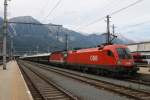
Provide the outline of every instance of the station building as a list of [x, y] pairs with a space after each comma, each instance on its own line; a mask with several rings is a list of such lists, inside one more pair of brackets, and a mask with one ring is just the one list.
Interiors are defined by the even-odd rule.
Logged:
[[134, 53], [135, 52], [137, 52], [141, 54], [143, 59], [147, 60], [148, 64], [150, 64], [150, 41], [148, 41], [146, 42], [135, 43], [129, 44], [127, 45], [130, 50], [130, 51]]

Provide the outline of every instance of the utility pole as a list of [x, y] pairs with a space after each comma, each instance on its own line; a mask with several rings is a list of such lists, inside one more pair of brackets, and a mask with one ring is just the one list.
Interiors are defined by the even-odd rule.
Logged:
[[112, 27], [113, 35], [115, 32], [115, 28], [114, 23]]
[[36, 48], [36, 54], [40, 53], [39, 52], [39, 45], [37, 45]]
[[13, 60], [13, 36], [11, 36], [11, 48], [10, 53], [11, 51], [10, 57], [11, 55], [11, 60]]
[[111, 44], [116, 37], [117, 39], [117, 36], [115, 34], [115, 28], [116, 28], [114, 24], [112, 26], [112, 35], [111, 33], [112, 39], [111, 37], [110, 42]]
[[8, 0], [4, 0], [4, 20], [3, 33], [4, 31], [3, 36], [3, 70], [6, 70], [6, 65], [7, 51], [7, 43], [6, 45], [7, 37], [7, 4], [8, 6], [7, 1]]
[[65, 37], [65, 42], [66, 40], [65, 45], [65, 51], [68, 51], [68, 46], [69, 48], [68, 43], [68, 34], [66, 32]]
[[61, 29], [62, 25], [54, 25], [57, 26], [58, 32], [57, 30], [56, 38], [58, 42], [59, 39], [59, 33]]
[[59, 37], [58, 37], [60, 26], [58, 26], [58, 30], [56, 36], [57, 42], [59, 39]]
[[107, 20], [107, 39], [106, 40], [108, 45], [110, 42], [110, 19], [109, 21], [110, 16], [108, 15], [106, 16]]
[[[13, 43], [14, 45], [13, 40], [13, 35], [10, 35], [10, 43], [11, 41], [10, 46], [10, 52], [11, 60], [13, 60], [14, 56], [13, 58], [14, 54], [14, 47]], [[13, 25], [11, 24], [9, 24], [12, 29], [14, 34], [17, 34], [15, 29]]]

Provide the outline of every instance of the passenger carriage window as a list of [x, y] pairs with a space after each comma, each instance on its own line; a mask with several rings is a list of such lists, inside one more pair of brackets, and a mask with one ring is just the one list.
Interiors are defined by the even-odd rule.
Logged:
[[150, 59], [150, 55], [148, 55], [147, 54], [146, 59]]
[[114, 57], [114, 56], [112, 51], [108, 50], [107, 53], [108, 56]]

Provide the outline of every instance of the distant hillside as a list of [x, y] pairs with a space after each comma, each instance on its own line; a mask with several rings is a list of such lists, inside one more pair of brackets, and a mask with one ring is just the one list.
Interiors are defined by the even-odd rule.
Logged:
[[0, 16], [0, 25], [2, 25], [3, 21], [3, 20]]
[[0, 16], [0, 37], [2, 34], [2, 28], [3, 20]]
[[[63, 49], [61, 45], [63, 44], [61, 43], [54, 38], [50, 36], [49, 35], [49, 29], [45, 26], [36, 25], [26, 24], [11, 24], [10, 27], [11, 25], [11, 30], [12, 32], [10, 33], [13, 37], [15, 51], [18, 51], [23, 53], [29, 51], [34, 52], [32, 51], [36, 51], [38, 50], [40, 52], [48, 52], [49, 50], [53, 50], [57, 49], [55, 50]], [[11, 19], [9, 21], [13, 22], [17, 22], [34, 23], [39, 23], [37, 24], [41, 23], [39, 22], [33, 18], [28, 16], [24, 16], [26, 17], [19, 17]], [[57, 48], [55, 47], [58, 46]]]
[[[66, 33], [69, 34], [69, 40], [70, 48], [75, 48], [78, 47], [76, 48], [80, 47], [78, 48], [82, 47], [80, 48], [85, 47], [91, 47], [96, 46], [98, 45], [106, 42], [106, 35], [100, 34], [98, 33], [89, 35], [85, 35], [78, 32], [73, 31], [65, 28], [60, 28], [59, 35], [59, 40], [60, 42], [64, 42], [65, 40], [64, 36], [65, 36]], [[113, 43], [124, 44], [133, 43], [133, 41], [128, 39], [124, 37], [123, 38], [119, 36], [117, 36], [119, 37], [115, 39], [114, 38]], [[51, 35], [51, 36], [56, 37], [56, 35], [58, 31], [58, 27], [56, 27], [48, 26], [49, 29], [52, 34]]]
[[[65, 34], [68, 34], [69, 38], [69, 49], [78, 48], [83, 48], [96, 46], [106, 41], [105, 36], [106, 35], [101, 35], [93, 34], [86, 36], [80, 33], [67, 29], [63, 27], [58, 29], [58, 27], [56, 26], [51, 26], [51, 24], [45, 26], [26, 24], [14, 24], [14, 23], [9, 25], [9, 36], [13, 36], [14, 46], [16, 53], [23, 54], [28, 51], [33, 52], [34, 50], [34, 52], [38, 50], [40, 52], [45, 52], [57, 50], [64, 50], [65, 48]], [[16, 17], [9, 20], [9, 21], [14, 22], [19, 22], [32, 23], [36, 23], [40, 24], [40, 22], [33, 18], [29, 16], [25, 16], [21, 17]], [[116, 43], [120, 43], [122, 44], [131, 42], [130, 40], [124, 39], [119, 38], [113, 41]], [[59, 37], [57, 41], [56, 37], [56, 36], [58, 32]], [[9, 41], [8, 45], [10, 43]]]
[[3, 20], [0, 16], [0, 41], [2, 41], [2, 28]]

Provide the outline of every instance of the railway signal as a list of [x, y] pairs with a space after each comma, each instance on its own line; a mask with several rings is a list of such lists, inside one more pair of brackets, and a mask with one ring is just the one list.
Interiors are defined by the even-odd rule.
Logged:
[[115, 34], [115, 28], [116, 28], [114, 24], [112, 26], [112, 33]]

